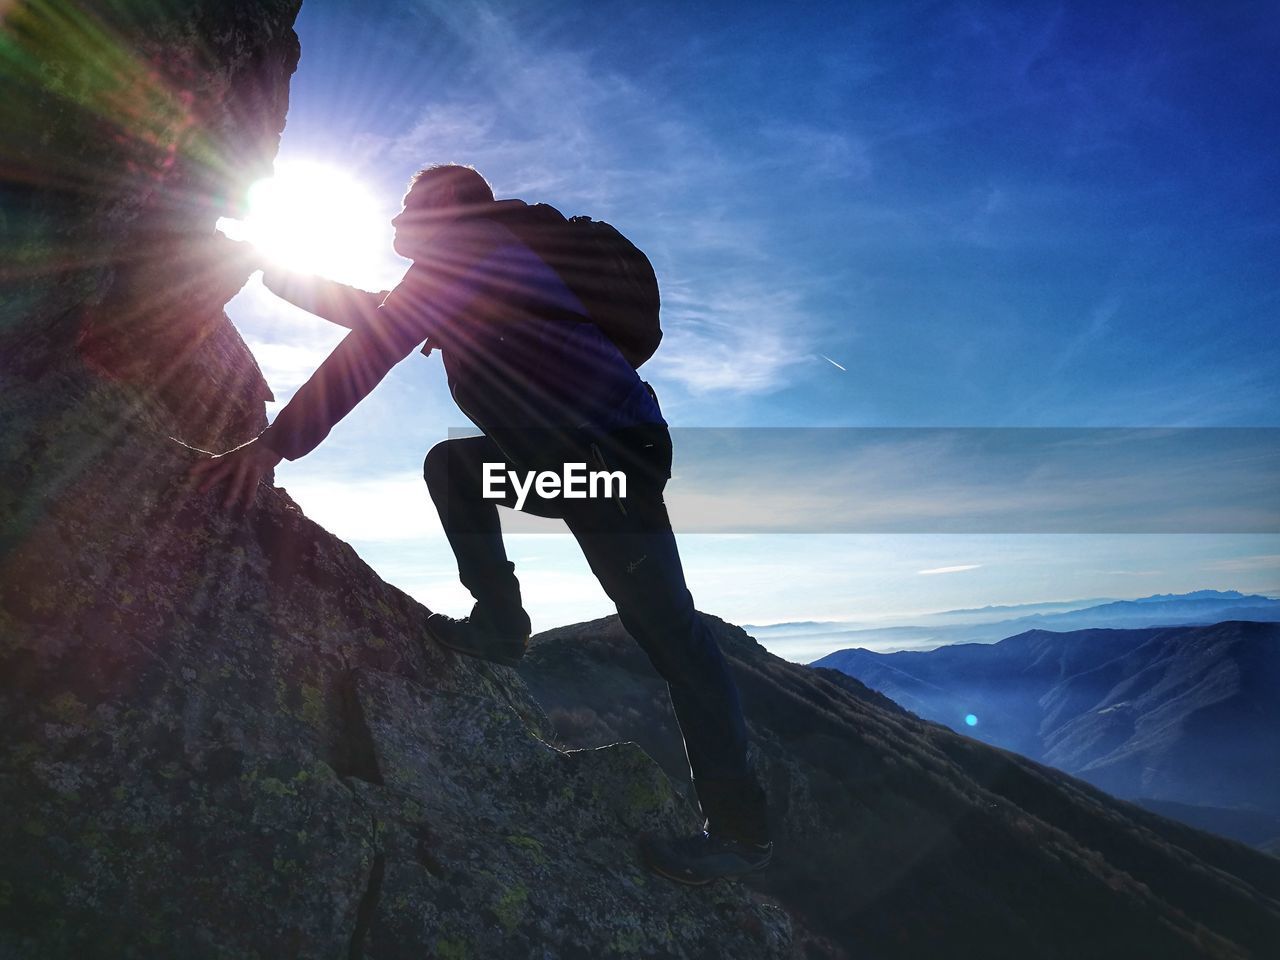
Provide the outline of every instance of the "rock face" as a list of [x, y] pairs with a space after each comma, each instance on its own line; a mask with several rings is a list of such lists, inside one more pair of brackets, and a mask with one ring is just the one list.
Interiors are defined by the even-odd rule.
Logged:
[[[757, 757], [771, 800], [775, 863], [750, 886], [778, 899], [806, 931], [808, 956], [900, 958], [991, 958], [1273, 957], [1280, 939], [1280, 859], [1161, 817], [1051, 768], [921, 719], [844, 673], [782, 661], [736, 627], [708, 617], [740, 687]], [[583, 747], [633, 738], [676, 778], [684, 768], [683, 748], [660, 680], [614, 617], [542, 633], [518, 668], [565, 743]]]
[[19, 1], [2, 9], [6, 54], [4, 215], [16, 255], [4, 266], [0, 334], [0, 912], [0, 957], [387, 958], [787, 957], [795, 954], [787, 915], [736, 884], [689, 891], [644, 874], [632, 850], [640, 830], [693, 828], [694, 817], [656, 765], [633, 743], [570, 752], [554, 748], [544, 715], [515, 672], [463, 660], [420, 641], [425, 609], [380, 579], [345, 545], [308, 520], [282, 490], [263, 487], [249, 512], [233, 517], [185, 484], [190, 448], [223, 449], [253, 437], [263, 427], [266, 384], [221, 308], [245, 280], [249, 267], [211, 231], [238, 182], [258, 175], [275, 151], [298, 47], [292, 28], [297, 0], [94, 6]]

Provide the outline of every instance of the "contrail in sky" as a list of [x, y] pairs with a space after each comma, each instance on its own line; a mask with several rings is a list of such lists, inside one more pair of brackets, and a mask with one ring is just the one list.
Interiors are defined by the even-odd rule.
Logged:
[[843, 372], [848, 372], [844, 366], [827, 356], [822, 354], [819, 354], [822, 358]]

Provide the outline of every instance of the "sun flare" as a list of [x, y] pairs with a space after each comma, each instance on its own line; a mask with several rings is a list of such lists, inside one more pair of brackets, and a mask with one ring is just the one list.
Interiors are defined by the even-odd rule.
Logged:
[[221, 218], [216, 227], [230, 238], [253, 243], [267, 258], [282, 266], [374, 289], [385, 284], [392, 263], [390, 215], [382, 209], [371, 191], [355, 177], [340, 168], [310, 161], [277, 161], [274, 176], [253, 183], [248, 195], [248, 214], [244, 220]]

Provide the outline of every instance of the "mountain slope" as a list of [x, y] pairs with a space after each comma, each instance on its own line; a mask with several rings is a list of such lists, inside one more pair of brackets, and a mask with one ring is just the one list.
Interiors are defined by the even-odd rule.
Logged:
[[1061, 631], [1211, 624], [1225, 620], [1280, 621], [1280, 600], [1232, 591], [1202, 590], [1180, 595], [1156, 595], [1129, 601], [1069, 601], [944, 611], [918, 616], [912, 623], [891, 625], [849, 622], [813, 622], [783, 623], [747, 629], [771, 649], [797, 662], [812, 662], [836, 650], [857, 648], [926, 651], [945, 645], [994, 642], [1033, 629]]
[[1236, 839], [1274, 855], [1280, 852], [1280, 815], [1236, 808], [1218, 808], [1201, 805], [1190, 805], [1139, 797], [1135, 802], [1152, 811], [1209, 832]]
[[1280, 774], [1272, 759], [1280, 754], [1280, 624], [1230, 621], [1210, 626], [1136, 630], [1032, 631], [989, 645], [965, 644], [930, 651], [879, 654], [864, 650], [839, 651], [817, 662], [842, 670], [927, 717], [961, 729], [966, 713], [975, 715], [978, 723], [967, 730], [982, 740], [1017, 751], [1081, 777], [1117, 795], [1179, 804], [1280, 814]]
[[[1280, 940], [1280, 861], [1240, 845], [1184, 826], [1112, 797], [1065, 774], [922, 720], [841, 672], [792, 664], [768, 653], [741, 630], [711, 618], [740, 685], [760, 768], [770, 791], [778, 850], [774, 867], [751, 885], [778, 897], [796, 916], [849, 957], [1266, 957]], [[662, 683], [613, 617], [540, 634], [520, 671], [566, 744], [579, 747], [634, 738], [681, 784], [688, 771]]]

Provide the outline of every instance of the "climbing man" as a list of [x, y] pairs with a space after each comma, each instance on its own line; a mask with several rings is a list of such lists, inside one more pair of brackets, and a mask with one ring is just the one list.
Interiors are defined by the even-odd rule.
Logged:
[[[761, 869], [772, 857], [764, 793], [747, 761], [747, 733], [735, 684], [710, 629], [694, 610], [662, 495], [671, 467], [671, 438], [653, 392], [584, 304], [528, 228], [531, 208], [518, 201], [496, 201], [489, 183], [471, 167], [438, 164], [415, 173], [395, 219], [394, 250], [413, 261], [400, 284], [385, 297], [268, 269], [265, 283], [279, 295], [352, 329], [257, 439], [192, 467], [202, 492], [226, 480], [226, 504], [251, 502], [259, 480], [283, 458], [294, 460], [308, 453], [403, 358], [425, 341], [422, 352], [440, 349], [452, 397], [484, 435], [440, 441], [425, 456], [424, 478], [474, 605], [465, 619], [431, 614], [424, 629], [438, 644], [459, 653], [506, 665], [516, 665], [529, 646], [530, 626], [513, 566], [505, 553], [497, 505], [564, 520], [628, 630], [666, 682], [682, 734], [705, 828], [691, 837], [644, 837], [641, 856], [653, 871], [676, 881], [696, 885]], [[568, 486], [574, 467], [619, 482]]]

